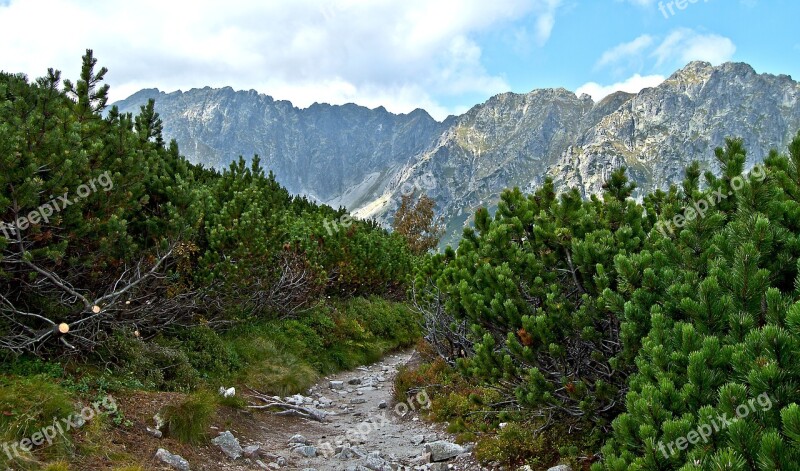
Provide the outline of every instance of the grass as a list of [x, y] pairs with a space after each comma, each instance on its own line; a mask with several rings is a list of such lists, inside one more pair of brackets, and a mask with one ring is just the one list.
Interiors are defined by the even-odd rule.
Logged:
[[[33, 439], [35, 435], [56, 421], [70, 416], [74, 410], [71, 395], [45, 375], [35, 376], [0, 380], [0, 442], [12, 444], [24, 439]], [[4, 451], [0, 456], [0, 469], [10, 468], [21, 469], [34, 469], [35, 464], [30, 453], [22, 453], [10, 460]], [[59, 456], [69, 451], [73, 445], [68, 435], [57, 434], [52, 440], [53, 444], [44, 449], [47, 456]]]
[[191, 444], [198, 444], [204, 441], [212, 421], [213, 416], [218, 404], [218, 396], [208, 392], [199, 392], [188, 396], [179, 402], [165, 406], [161, 412], [165, 422], [168, 435], [184, 443]]

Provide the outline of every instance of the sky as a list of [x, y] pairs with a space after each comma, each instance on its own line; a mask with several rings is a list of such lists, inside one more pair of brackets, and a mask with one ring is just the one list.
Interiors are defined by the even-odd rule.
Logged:
[[111, 85], [111, 101], [122, 99], [143, 88], [157, 88], [167, 92], [209, 86], [253, 90], [306, 107], [316, 102], [337, 104], [352, 103], [404, 114], [422, 107], [438, 120], [460, 113], [500, 92], [526, 93], [537, 88], [561, 87], [599, 99], [617, 89], [632, 92], [656, 85], [692, 60], [708, 61], [715, 65], [728, 61], [747, 62], [759, 73], [787, 74], [800, 79], [800, 42], [795, 21], [800, 15], [798, 0], [277, 0], [178, 1], [160, 0], [0, 0], [0, 71], [25, 73], [32, 78], [44, 75], [49, 66], [62, 71], [64, 78], [76, 79], [85, 49], [93, 49], [100, 65], [109, 68], [105, 81]]

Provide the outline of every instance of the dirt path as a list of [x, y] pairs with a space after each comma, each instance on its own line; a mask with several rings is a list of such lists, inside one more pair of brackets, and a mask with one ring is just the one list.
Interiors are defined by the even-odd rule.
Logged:
[[[325, 423], [313, 422], [298, 418], [284, 422], [282, 433], [284, 440], [276, 442], [274, 433], [262, 442], [266, 457], [274, 458], [263, 462], [283, 462], [278, 456], [286, 460], [287, 466], [279, 469], [306, 470], [337, 470], [448, 469], [479, 469], [468, 450], [445, 462], [429, 464], [430, 455], [426, 453], [426, 444], [439, 441], [434, 447], [434, 453], [442, 458], [460, 450], [448, 448], [452, 437], [442, 431], [441, 426], [425, 423], [419, 419], [418, 410], [428, 406], [428, 397], [424, 393], [398, 404], [392, 400], [393, 380], [399, 367], [409, 362], [414, 353], [406, 352], [388, 356], [378, 363], [328, 377], [312, 387], [308, 397], [296, 398], [329, 414]], [[289, 441], [302, 442], [305, 446], [292, 445], [296, 449], [290, 449]]]
[[[289, 416], [278, 416], [269, 412], [245, 410], [232, 410], [219, 414], [212, 429], [212, 437], [225, 436], [229, 438], [227, 446], [235, 458], [223, 452], [225, 447], [214, 444], [192, 447], [167, 439], [139, 435], [141, 452], [152, 457], [156, 448], [165, 448], [186, 458], [194, 471], [299, 470], [333, 471], [458, 470], [480, 470], [470, 451], [452, 443], [453, 437], [445, 432], [442, 425], [424, 422], [419, 415], [420, 410], [428, 406], [429, 399], [424, 393], [397, 404], [393, 399], [393, 381], [399, 368], [413, 359], [414, 353], [410, 351], [387, 356], [377, 363], [324, 378], [303, 395], [282, 399], [323, 411], [327, 420], [320, 422]], [[181, 468], [169, 465], [154, 457], [147, 469], [169, 470]], [[157, 407], [139, 401], [143, 422]]]

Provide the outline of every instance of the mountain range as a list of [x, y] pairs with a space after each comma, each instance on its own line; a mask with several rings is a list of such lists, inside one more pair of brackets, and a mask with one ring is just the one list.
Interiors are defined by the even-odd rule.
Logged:
[[439, 123], [422, 109], [406, 114], [393, 114], [382, 107], [370, 109], [352, 104], [342, 105], [315, 104], [304, 109], [255, 91], [208, 88], [168, 93], [146, 88], [115, 104], [123, 112], [138, 113], [139, 107], [152, 98], [163, 121], [164, 137], [176, 139], [183, 154], [192, 161], [221, 169], [240, 156], [258, 156], [289, 191], [335, 207], [346, 206], [355, 216], [389, 222], [402, 194], [421, 190], [434, 198], [448, 228], [444, 241], [454, 243], [478, 206], [494, 207], [503, 189], [516, 186], [530, 192], [551, 175], [559, 189], [576, 187], [586, 196], [598, 192], [611, 171], [624, 165], [640, 187], [637, 194], [681, 181], [685, 167], [696, 159], [705, 170], [718, 170], [713, 151], [728, 137], [741, 137], [748, 151], [748, 167], [762, 160], [772, 147], [783, 151], [800, 128], [800, 85], [788, 75], [759, 74], [745, 63], [726, 63], [718, 66], [694, 61], [658, 85], [635, 94], [617, 92], [595, 103], [587, 94], [579, 96], [563, 88], [535, 90], [526, 94], [502, 93], [458, 116], [451, 116]]

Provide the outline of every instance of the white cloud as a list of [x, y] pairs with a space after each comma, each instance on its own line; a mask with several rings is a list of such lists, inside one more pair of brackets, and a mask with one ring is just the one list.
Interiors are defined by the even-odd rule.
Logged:
[[475, 36], [523, 19], [532, 25], [532, 37], [539, 46], [549, 39], [561, 0], [408, 0], [403, 2], [387, 0], [230, 0], [221, 4], [210, 0], [197, 0], [191, 3], [158, 1], [13, 0], [0, 10], [0, 69], [40, 76], [50, 67], [62, 69], [65, 77], [76, 78], [84, 49], [93, 48], [101, 64], [111, 69], [106, 79], [112, 86], [112, 100], [123, 98], [140, 87], [157, 87], [167, 91], [206, 86], [230, 86], [243, 89], [254, 89], [305, 107], [316, 101], [335, 103], [354, 102], [369, 106], [381, 104], [395, 112], [407, 112], [422, 106], [441, 119], [448, 113], [438, 102], [439, 98], [469, 93], [492, 94], [510, 89], [504, 78], [487, 72]]
[[665, 80], [665, 77], [658, 75], [653, 75], [643, 76], [636, 74], [624, 81], [605, 86], [594, 82], [590, 82], [583, 85], [576, 90], [577, 95], [584, 93], [589, 94], [594, 101], [598, 101], [615, 92], [620, 91], [631, 93], [637, 93], [646, 88], [658, 86]]
[[682, 66], [689, 62], [697, 60], [706, 61], [716, 65], [730, 60], [736, 51], [736, 47], [732, 40], [726, 37], [715, 34], [702, 34], [688, 28], [679, 28], [670, 33], [662, 43], [653, 51], [652, 55], [656, 60], [656, 67], [667, 66]]
[[636, 58], [640, 57], [643, 51], [652, 45], [655, 40], [651, 35], [644, 34], [629, 42], [620, 44], [604, 52], [596, 64], [596, 67], [599, 68], [611, 65], [627, 59]]
[[612, 77], [627, 76], [634, 72], [643, 73], [642, 70], [648, 70], [652, 73], [664, 73], [684, 66], [691, 61], [700, 60], [709, 62], [715, 65], [731, 60], [736, 50], [736, 46], [731, 39], [713, 33], [703, 34], [688, 28], [679, 28], [671, 31], [665, 38], [661, 39], [645, 34], [625, 43], [619, 44], [603, 52], [595, 65], [595, 70], [608, 68], [612, 69]]

